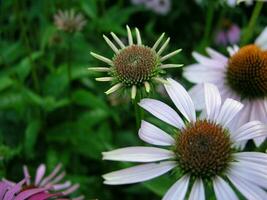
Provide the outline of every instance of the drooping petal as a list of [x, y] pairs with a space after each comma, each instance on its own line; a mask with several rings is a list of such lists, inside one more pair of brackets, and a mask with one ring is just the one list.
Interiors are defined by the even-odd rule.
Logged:
[[235, 175], [231, 173], [230, 172], [227, 176], [229, 179], [237, 189], [238, 190], [248, 199], [259, 200], [265, 200], [267, 195], [267, 193], [262, 189], [258, 186], [242, 178], [238, 177]]
[[238, 200], [238, 198], [234, 191], [233, 190], [226, 181], [225, 181], [220, 177], [218, 176], [214, 178], [213, 182], [213, 186], [214, 190], [217, 200]]
[[243, 104], [235, 100], [231, 99], [226, 99], [224, 103], [221, 108], [220, 112], [218, 116], [217, 121], [220, 125], [227, 126], [230, 121], [231, 123], [231, 121], [243, 107]]
[[206, 110], [207, 118], [210, 120], [215, 121], [217, 118], [220, 110], [221, 104], [221, 97], [218, 89], [215, 85], [207, 83], [205, 83], [204, 86], [204, 92], [205, 98]]
[[164, 103], [161, 102], [157, 100], [146, 98], [148, 99], [142, 99], [139, 105], [146, 110], [156, 117], [169, 124], [175, 127], [181, 129], [183, 126], [184, 128], [184, 123], [178, 114], [170, 107]]
[[184, 87], [177, 82], [172, 79], [168, 78], [170, 79], [167, 79], [169, 83], [164, 85], [167, 92], [171, 99], [178, 109], [184, 116], [189, 122], [195, 122], [196, 120], [196, 113], [193, 101], [192, 100], [188, 93], [184, 88]]
[[196, 181], [195, 179], [194, 185], [193, 183], [192, 189], [190, 193], [189, 200], [205, 200], [205, 196], [204, 187], [202, 179], [197, 179]]
[[253, 139], [259, 137], [263, 136], [267, 136], [267, 126], [261, 122], [259, 121], [252, 121], [245, 124], [239, 128], [233, 133], [232, 134], [231, 138], [235, 141], [238, 142], [245, 140]]
[[18, 194], [15, 199], [18, 200], [25, 200], [34, 195], [45, 191], [48, 189], [44, 188], [33, 188], [35, 189], [31, 189], [23, 191]]
[[217, 69], [221, 69], [224, 68], [225, 64], [226, 63], [213, 59], [209, 58], [200, 54], [196, 52], [193, 52], [192, 55], [195, 59], [197, 61], [204, 66], [210, 67], [214, 67], [212, 68], [219, 70]]
[[120, 170], [103, 175], [104, 180], [105, 179], [104, 183], [109, 185], [113, 185], [128, 184], [141, 182], [149, 180], [162, 175], [162, 174], [166, 173], [172, 169], [177, 165], [177, 163], [173, 161], [164, 161], [166, 162], [156, 163], [144, 164]]
[[159, 148], [153, 147], [125, 147], [127, 148], [122, 148], [114, 150], [108, 152], [104, 152], [102, 153], [103, 157], [103, 160], [124, 161], [133, 162], [153, 162], [165, 160], [170, 159], [175, 157], [174, 153], [171, 151]]
[[169, 189], [165, 195], [164, 194], [163, 200], [184, 200], [185, 198], [186, 193], [188, 188], [190, 177], [187, 175], [186, 175], [181, 178]]
[[145, 121], [142, 121], [141, 126], [138, 133], [140, 138], [144, 141], [151, 144], [155, 145], [166, 146], [170, 146], [174, 144], [175, 142], [175, 140], [168, 134], [162, 130], [150, 123]]

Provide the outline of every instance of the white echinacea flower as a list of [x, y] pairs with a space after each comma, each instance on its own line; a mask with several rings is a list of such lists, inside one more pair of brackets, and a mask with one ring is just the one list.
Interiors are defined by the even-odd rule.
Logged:
[[169, 83], [165, 87], [171, 99], [179, 111], [187, 121], [185, 123], [173, 108], [160, 101], [152, 99], [144, 99], [140, 101], [140, 106], [161, 120], [176, 128], [174, 135], [172, 136], [150, 123], [143, 120], [139, 133], [139, 137], [144, 141], [153, 145], [169, 147], [168, 149], [155, 147], [142, 147], [140, 146], [123, 148], [103, 153], [103, 160], [123, 161], [147, 163], [103, 175], [105, 184], [114, 185], [135, 183], [149, 180], [175, 169], [181, 171], [181, 177], [178, 177], [178, 181], [169, 189], [163, 198], [165, 200], [184, 200], [188, 195], [190, 200], [205, 200], [205, 185], [211, 182], [215, 193], [218, 200], [238, 200], [237, 196], [232, 188], [232, 184], [246, 199], [261, 200], [266, 200], [267, 178], [267, 155], [263, 153], [253, 152], [239, 152], [235, 148], [235, 144], [241, 141], [258, 137], [267, 134], [266, 126], [258, 121], [252, 121], [247, 123], [240, 127], [236, 127], [230, 126], [231, 120], [239, 116], [240, 111], [243, 107], [241, 103], [232, 99], [227, 99], [223, 102], [216, 86], [209, 84], [205, 84], [205, 103], [206, 107], [200, 119], [197, 119], [194, 105], [192, 100], [186, 90], [176, 81], [169, 79]]
[[[218, 88], [223, 99], [230, 98], [240, 101], [244, 106], [239, 117], [233, 123], [241, 125], [247, 122], [255, 120], [262, 121], [263, 123], [267, 123], [267, 47], [267, 27], [256, 40], [254, 44], [247, 45], [240, 48], [238, 46], [228, 47], [228, 50], [231, 56], [227, 57], [216, 51], [210, 48], [207, 48], [208, 57], [202, 55], [196, 52], [193, 52], [193, 56], [197, 61], [198, 63], [190, 65], [184, 68], [184, 77], [196, 84], [189, 92], [195, 104], [197, 109], [203, 108], [203, 83], [207, 82], [215, 84]], [[258, 147], [267, 137], [262, 137], [260, 138], [255, 138], [254, 141]], [[243, 146], [247, 143], [245, 141], [239, 145]]]

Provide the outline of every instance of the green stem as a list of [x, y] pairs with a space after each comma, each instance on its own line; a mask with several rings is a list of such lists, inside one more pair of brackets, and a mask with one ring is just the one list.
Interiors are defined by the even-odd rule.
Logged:
[[253, 34], [253, 31], [258, 18], [260, 14], [263, 7], [263, 2], [258, 1], [255, 6], [250, 19], [248, 26], [245, 30], [243, 37], [241, 41], [241, 45], [243, 45], [247, 44], [250, 40]]
[[71, 67], [72, 62], [71, 57], [72, 59], [72, 33], [69, 33], [68, 38], [68, 42], [67, 57], [67, 72], [69, 87], [69, 93], [71, 93], [71, 89], [72, 73], [72, 65]]
[[142, 118], [142, 112], [141, 107], [137, 104], [140, 102], [141, 98], [141, 92], [140, 94], [137, 90], [136, 98], [133, 100], [135, 112], [136, 126], [136, 130], [138, 131], [140, 127]]
[[203, 46], [206, 46], [208, 43], [210, 39], [210, 36], [212, 27], [212, 23], [214, 15], [214, 8], [213, 4], [210, 4], [208, 7], [207, 13], [206, 16], [206, 23], [204, 33], [203, 42]]

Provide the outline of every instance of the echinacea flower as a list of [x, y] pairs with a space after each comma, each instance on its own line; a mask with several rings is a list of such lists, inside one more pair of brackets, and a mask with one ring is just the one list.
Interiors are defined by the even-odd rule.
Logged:
[[240, 39], [240, 29], [238, 25], [232, 23], [228, 20], [224, 20], [222, 24], [222, 27], [216, 32], [215, 37], [215, 42], [217, 45], [221, 45], [225, 46], [230, 44], [231, 45], [238, 43]]
[[163, 39], [165, 33], [163, 33], [151, 48], [142, 44], [142, 41], [139, 30], [135, 27], [137, 41], [134, 43], [132, 34], [130, 29], [127, 25], [128, 41], [128, 45], [123, 44], [123, 42], [111, 31], [111, 35], [117, 44], [117, 46], [107, 37], [103, 35], [104, 39], [114, 52], [115, 53], [112, 59], [107, 58], [98, 54], [91, 52], [91, 55], [97, 59], [102, 61], [106, 63], [110, 67], [102, 67], [88, 68], [89, 70], [108, 73], [107, 77], [96, 78], [97, 81], [105, 81], [112, 82], [112, 87], [104, 93], [108, 94], [112, 93], [121, 88], [130, 89], [132, 99], [135, 99], [136, 95], [138, 89], [144, 88], [146, 92], [150, 93], [151, 84], [154, 84], [156, 82], [164, 83], [165, 81], [160, 75], [165, 72], [164, 70], [168, 68], [181, 67], [181, 64], [163, 64], [164, 61], [177, 54], [181, 51], [181, 48], [166, 55], [162, 56], [162, 54], [168, 45], [171, 38], [168, 38], [160, 48], [159, 46]]
[[168, 14], [171, 8], [171, 0], [147, 0], [145, 3], [146, 7], [150, 9], [156, 13], [161, 15], [165, 15]]
[[14, 183], [10, 181], [6, 180], [0, 181], [0, 200], [60, 200], [64, 200], [62, 199], [68, 200], [60, 193], [50, 193], [47, 188], [28, 188], [25, 184], [29, 177], [27, 177], [18, 183]]
[[67, 10], [63, 12], [62, 10], [59, 10], [57, 14], [54, 15], [54, 22], [57, 28], [60, 30], [67, 32], [76, 32], [81, 31], [84, 26], [86, 25], [86, 21], [84, 17], [81, 13], [75, 14], [74, 10], [73, 9], [71, 10]]
[[[79, 188], [79, 184], [74, 184], [74, 185], [69, 181], [61, 182], [64, 178], [66, 173], [62, 170], [62, 165], [60, 164], [59, 163], [49, 175], [45, 176], [46, 169], [46, 165], [42, 164], [37, 168], [34, 181], [30, 179], [26, 179], [26, 183], [27, 187], [32, 188], [46, 188], [50, 191], [52, 192], [59, 193], [65, 196], [68, 196], [72, 194]], [[27, 166], [23, 166], [23, 170], [25, 178], [27, 177], [31, 177]], [[72, 198], [72, 200], [80, 200], [84, 199], [84, 196], [78, 196], [80, 197]]]
[[258, 137], [267, 134], [267, 130], [266, 125], [258, 121], [252, 121], [247, 123], [240, 127], [232, 126], [230, 122], [235, 118], [240, 117], [239, 112], [243, 107], [241, 103], [232, 99], [227, 99], [223, 102], [216, 86], [208, 83], [204, 85], [205, 93], [205, 108], [200, 118], [196, 117], [195, 107], [191, 98], [184, 88], [176, 81], [169, 79], [169, 84], [164, 85], [168, 94], [175, 105], [186, 120], [185, 123], [176, 111], [164, 103], [160, 101], [152, 99], [144, 99], [140, 101], [140, 106], [161, 120], [177, 129], [172, 136], [149, 122], [143, 121], [139, 133], [139, 137], [144, 141], [153, 145], [169, 147], [168, 149], [155, 147], [144, 147], [140, 146], [123, 148], [103, 153], [103, 159], [106, 160], [136, 162], [145, 163], [140, 165], [113, 172], [103, 175], [105, 184], [114, 185], [126, 184], [142, 182], [152, 179], [170, 171], [179, 171], [180, 176], [177, 181], [167, 192], [163, 198], [165, 200], [184, 200], [188, 195], [190, 200], [205, 200], [205, 186], [212, 185], [216, 196], [218, 200], [237, 200], [238, 198], [232, 187], [232, 184], [246, 199], [255, 200], [265, 200], [267, 195], [265, 189], [267, 189], [267, 155], [263, 153], [253, 152], [240, 152], [235, 148], [235, 144], [241, 141]]
[[[215, 84], [220, 91], [223, 99], [230, 98], [240, 101], [244, 104], [244, 108], [240, 117], [236, 119], [234, 123], [241, 125], [249, 121], [258, 120], [267, 123], [267, 55], [266, 51], [267, 47], [267, 27], [256, 40], [254, 44], [247, 45], [240, 48], [236, 46], [227, 48], [230, 54], [229, 58], [210, 48], [207, 48], [208, 57], [202, 55], [193, 51], [193, 57], [199, 62], [188, 66], [184, 69], [184, 75], [189, 81], [198, 84], [191, 89], [190, 93], [198, 109], [203, 108], [203, 94], [202, 83], [207, 82]], [[267, 137], [262, 137], [260, 138], [255, 138], [254, 141], [258, 147]], [[245, 142], [239, 145], [244, 146]]]

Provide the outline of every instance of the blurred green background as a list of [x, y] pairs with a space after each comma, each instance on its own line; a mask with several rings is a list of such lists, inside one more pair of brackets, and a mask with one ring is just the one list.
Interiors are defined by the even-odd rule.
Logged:
[[[112, 31], [118, 35], [122, 40], [126, 40], [126, 34], [125, 25], [139, 28], [145, 44], [152, 45], [160, 34], [164, 32], [171, 37], [170, 50], [182, 48], [183, 52], [174, 57], [170, 62], [189, 64], [194, 62], [190, 54], [194, 49], [203, 53], [206, 46], [211, 46], [226, 53], [225, 46], [214, 45], [214, 36], [216, 32], [222, 25], [222, 21], [226, 19], [238, 25], [242, 30], [246, 28], [254, 6], [247, 6], [243, 4], [237, 7], [230, 7], [224, 3], [212, 0], [204, 1], [199, 4], [192, 0], [171, 0], [170, 10], [165, 14], [160, 14], [142, 5], [135, 5], [129, 0], [28, 0], [0, 0], [0, 145], [0, 176], [16, 181], [21, 180], [23, 164], [27, 164], [33, 173], [40, 163], [46, 163], [51, 170], [59, 162], [63, 164], [68, 174], [68, 178], [82, 185], [78, 193], [82, 193], [89, 199], [158, 199], [174, 180], [170, 181], [170, 177], [161, 178], [141, 184], [126, 186], [104, 186], [100, 175], [124, 167], [120, 164], [101, 160], [101, 152], [120, 147], [142, 144], [137, 135], [133, 105], [127, 98], [115, 95], [107, 97], [104, 93], [110, 86], [106, 84], [96, 82], [94, 78], [99, 74], [88, 72], [87, 67], [96, 67], [102, 64], [90, 56], [89, 52], [93, 51], [112, 58], [112, 52], [102, 38], [102, 34], [108, 34]], [[82, 30], [71, 34], [57, 29], [53, 17], [59, 9], [64, 10], [74, 9], [76, 13], [82, 13], [87, 22]], [[252, 31], [253, 36], [258, 35], [267, 24], [267, 6], [264, 5], [263, 12]], [[183, 83], [188, 89], [191, 85], [181, 77], [182, 68], [168, 70], [169, 75]], [[154, 92], [151, 97], [167, 101], [165, 97]], [[71, 66], [71, 77], [68, 76], [68, 66]]]

